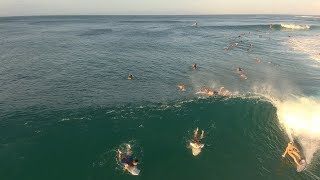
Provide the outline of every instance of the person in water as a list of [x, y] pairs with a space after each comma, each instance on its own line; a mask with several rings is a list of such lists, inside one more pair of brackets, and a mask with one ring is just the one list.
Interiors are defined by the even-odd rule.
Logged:
[[198, 68], [197, 64], [193, 64], [192, 67], [193, 69], [197, 69]]
[[198, 126], [194, 132], [193, 141], [193, 143], [199, 148], [200, 148], [201, 142], [204, 136], [204, 132], [202, 129], [202, 132], [199, 138], [198, 137]]
[[128, 77], [129, 80], [132, 80], [133, 79], [133, 75], [131, 74], [129, 74]]
[[300, 165], [296, 158], [300, 159], [299, 160], [300, 162], [302, 158], [301, 157], [299, 153], [300, 151], [294, 146], [293, 142], [289, 142], [287, 147], [283, 155], [281, 156], [284, 157], [285, 157], [287, 153], [288, 153], [290, 157], [292, 157], [295, 162], [298, 166]]
[[243, 68], [239, 67], [238, 70], [239, 72], [243, 71]]
[[138, 165], [139, 163], [138, 159], [134, 159], [132, 155], [129, 153], [130, 154], [126, 154], [122, 153], [119, 149], [118, 152], [118, 159], [121, 163], [122, 165], [123, 163], [124, 168], [127, 169], [130, 167], [134, 167]]
[[208, 90], [210, 89], [206, 87], [202, 87], [200, 91], [209, 96], [218, 95], [227, 95], [224, 93], [223, 92], [224, 87], [220, 87], [219, 90], [220, 91], [212, 90]]
[[186, 89], [185, 90], [185, 85], [181, 84], [183, 85], [178, 85], [177, 88], [181, 91], [185, 91]]

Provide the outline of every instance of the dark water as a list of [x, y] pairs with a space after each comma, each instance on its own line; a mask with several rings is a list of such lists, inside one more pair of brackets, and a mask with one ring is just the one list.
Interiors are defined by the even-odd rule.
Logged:
[[[0, 18], [0, 178], [5, 180], [80, 179], [154, 179], [319, 179], [319, 129], [307, 126], [302, 130], [292, 125], [289, 116], [296, 106], [305, 116], [292, 124], [306, 125], [311, 121], [320, 127], [320, 70], [319, 50], [320, 22], [319, 17], [283, 16], [260, 16], [64, 16]], [[122, 143], [131, 143], [135, 156], [139, 158], [141, 174], [136, 178], [123, 171], [116, 161], [116, 150]], [[292, 159], [280, 157], [291, 136], [309, 162], [307, 169], [301, 173], [297, 173]], [[205, 130], [205, 147], [199, 156], [194, 157], [187, 146], [196, 126]], [[196, 93], [203, 85], [216, 90], [222, 85], [232, 93], [231, 97], [203, 97]], [[236, 67], [243, 67], [248, 80], [241, 79]], [[185, 84], [187, 89], [184, 93], [176, 89], [177, 84]], [[198, 70], [191, 70], [192, 63], [200, 65]], [[128, 72], [136, 77], [131, 81], [127, 80]], [[311, 141], [313, 149], [303, 144]], [[232, 43], [238, 43], [238, 47], [230, 48]], [[310, 133], [306, 136], [301, 136], [301, 131]], [[292, 134], [287, 133], [286, 128], [292, 129]], [[199, 26], [192, 26], [196, 21]]]

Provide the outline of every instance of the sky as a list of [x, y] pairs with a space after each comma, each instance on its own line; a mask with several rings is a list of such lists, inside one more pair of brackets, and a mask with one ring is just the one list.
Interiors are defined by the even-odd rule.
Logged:
[[0, 16], [14, 16], [37, 15], [186, 15], [209, 14], [283, 14], [306, 15], [320, 15], [320, 0], [0, 0]]

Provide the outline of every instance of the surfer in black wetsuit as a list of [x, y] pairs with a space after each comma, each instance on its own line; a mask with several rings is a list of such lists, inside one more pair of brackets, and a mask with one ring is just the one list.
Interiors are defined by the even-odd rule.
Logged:
[[198, 68], [197, 64], [193, 64], [192, 67], [193, 69], [197, 69]]
[[129, 74], [128, 77], [129, 80], [132, 80], [133, 79], [133, 75], [131, 74]]
[[139, 162], [138, 159], [134, 159], [132, 155], [128, 154], [123, 154], [119, 149], [118, 151], [118, 158], [121, 163], [122, 165], [123, 163], [124, 168], [127, 169], [129, 167], [137, 166]]

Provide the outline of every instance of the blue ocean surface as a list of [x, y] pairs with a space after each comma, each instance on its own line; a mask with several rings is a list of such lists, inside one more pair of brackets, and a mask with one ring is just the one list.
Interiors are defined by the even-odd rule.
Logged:
[[[0, 180], [7, 180], [103, 180], [142, 179], [146, 180], [181, 179], [187, 180], [238, 179], [320, 179], [320, 16], [238, 15], [219, 15], [213, 16], [58, 16], [0, 17]], [[124, 170], [117, 159], [117, 149], [125, 144], [130, 144], [134, 157], [139, 159], [140, 176], [133, 176]], [[297, 173], [294, 161], [287, 155], [284, 159], [282, 155], [289, 141], [293, 141], [308, 165], [304, 171]], [[196, 127], [205, 131], [203, 141], [204, 147], [198, 156], [193, 156], [189, 145]], [[222, 87], [223, 94], [209, 96], [202, 92], [205, 87], [216, 92]], [[180, 91], [177, 85], [185, 85], [185, 91]], [[128, 74], [133, 74], [134, 78], [128, 81]], [[196, 62], [198, 69], [191, 69]]]

